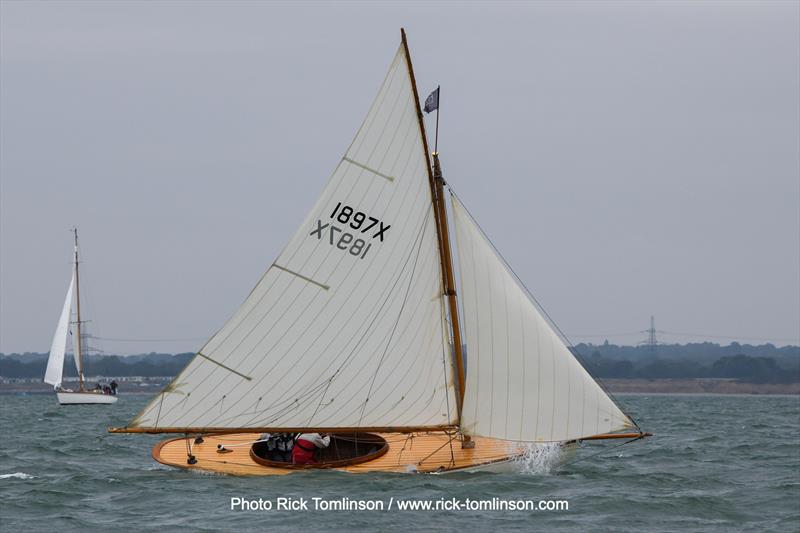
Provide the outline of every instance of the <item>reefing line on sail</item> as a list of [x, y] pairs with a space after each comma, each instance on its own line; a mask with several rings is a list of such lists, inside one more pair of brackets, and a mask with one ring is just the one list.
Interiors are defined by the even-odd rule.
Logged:
[[223, 368], [251, 382], [252, 377], [248, 376], [229, 367], [198, 351], [197, 355], [213, 363], [218, 365]]
[[272, 266], [290, 274], [297, 276], [297, 277], [315, 285], [325, 290], [329, 290], [330, 288], [329, 286], [316, 281], [308, 277], [302, 275], [296, 272], [284, 267], [277, 264], [273, 264]]
[[350, 163], [354, 165], [370, 172], [389, 181], [394, 181], [395, 178], [382, 173], [376, 170], [356, 161], [346, 157], [343, 157], [342, 160]]

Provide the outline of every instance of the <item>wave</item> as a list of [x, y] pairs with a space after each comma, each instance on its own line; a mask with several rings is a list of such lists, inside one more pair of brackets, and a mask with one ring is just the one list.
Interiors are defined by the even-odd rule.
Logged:
[[20, 479], [25, 480], [34, 479], [35, 476], [22, 472], [15, 472], [17, 473], [5, 474], [0, 474], [0, 479]]

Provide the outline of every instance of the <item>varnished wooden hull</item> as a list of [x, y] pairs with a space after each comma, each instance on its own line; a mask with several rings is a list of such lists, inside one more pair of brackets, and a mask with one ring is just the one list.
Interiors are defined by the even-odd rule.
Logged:
[[[422, 473], [483, 470], [496, 471], [513, 471], [513, 463], [522, 457], [526, 450], [513, 443], [494, 439], [475, 437], [475, 448], [461, 448], [461, 442], [444, 433], [434, 433], [398, 434], [380, 434], [389, 444], [388, 452], [373, 460], [353, 465], [335, 468], [334, 470], [357, 473], [372, 472]], [[155, 460], [169, 466], [231, 475], [282, 475], [308, 469], [304, 468], [279, 468], [264, 466], [257, 463], [250, 456], [250, 443], [260, 438], [258, 433], [241, 433], [237, 434], [204, 436], [204, 441], [198, 445], [190, 438], [191, 454], [196, 458], [196, 463], [188, 465], [187, 439], [183, 437], [162, 441], [153, 448], [152, 455]], [[217, 444], [222, 444], [231, 452], [219, 454]]]

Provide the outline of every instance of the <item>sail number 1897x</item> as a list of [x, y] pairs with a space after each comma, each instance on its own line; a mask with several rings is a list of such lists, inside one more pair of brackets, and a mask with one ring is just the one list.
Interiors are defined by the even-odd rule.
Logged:
[[331, 214], [329, 218], [334, 221], [344, 225], [343, 229], [332, 223], [324, 223], [320, 220], [317, 221], [317, 227], [309, 234], [321, 240], [326, 236], [330, 245], [342, 250], [347, 250], [351, 255], [364, 258], [371, 247], [372, 243], [364, 239], [356, 236], [360, 234], [369, 234], [370, 239], [377, 239], [384, 240], [384, 234], [391, 226], [385, 224], [380, 220], [350, 207], [339, 202]]

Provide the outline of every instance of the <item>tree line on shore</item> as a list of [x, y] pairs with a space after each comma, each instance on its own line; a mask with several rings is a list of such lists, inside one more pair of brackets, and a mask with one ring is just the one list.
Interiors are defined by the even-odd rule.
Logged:
[[701, 343], [658, 345], [619, 346], [606, 342], [600, 345], [578, 344], [572, 348], [593, 375], [600, 378], [643, 379], [718, 378], [736, 379], [741, 381], [755, 383], [787, 383], [800, 382], [800, 346], [777, 347], [771, 344], [750, 345], [735, 343], [725, 346], [712, 343]]
[[[606, 343], [597, 345], [581, 343], [571, 349], [593, 375], [600, 378], [644, 379], [725, 378], [757, 383], [783, 383], [800, 382], [800, 346], [776, 347], [770, 344], [756, 346], [733, 343], [724, 347], [713, 343], [703, 343], [648, 346], [620, 346]], [[89, 355], [85, 358], [86, 374], [92, 376], [123, 377], [137, 376], [148, 377], [171, 377], [177, 375], [193, 357], [192, 353], [171, 354], [152, 353], [130, 356], [104, 355]], [[47, 354], [37, 353], [0, 355], [0, 378], [41, 378], [45, 373]], [[75, 365], [67, 363], [65, 367], [65, 377], [77, 377]]]
[[[90, 376], [127, 377], [133, 376], [152, 377], [171, 377], [177, 375], [187, 364], [194, 357], [194, 353], [168, 354], [153, 353], [133, 356], [101, 355], [89, 355], [84, 357], [85, 365], [85, 375]], [[44, 376], [48, 354], [34, 353], [0, 355], [0, 377], [7, 378], [35, 378]], [[69, 361], [64, 365], [64, 377], [77, 377], [76, 366]]]

